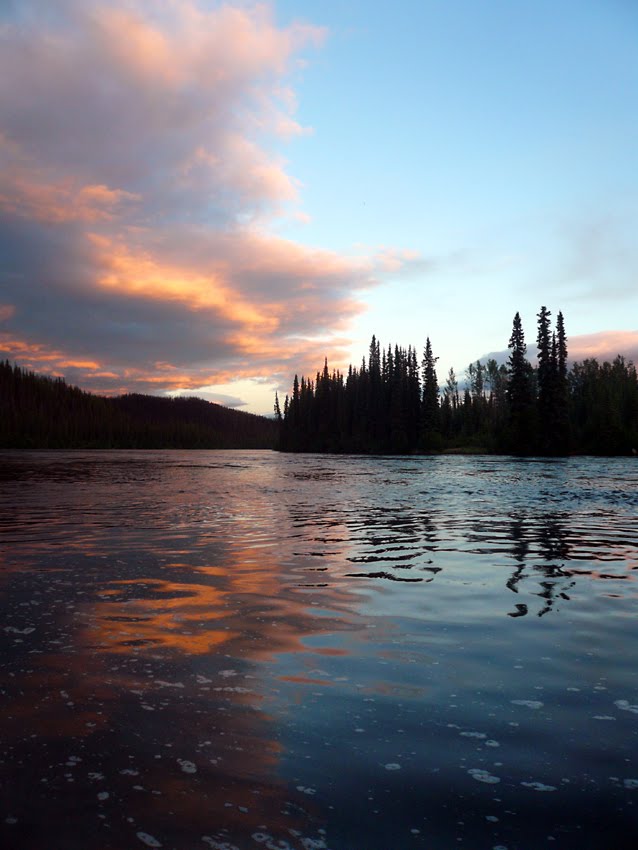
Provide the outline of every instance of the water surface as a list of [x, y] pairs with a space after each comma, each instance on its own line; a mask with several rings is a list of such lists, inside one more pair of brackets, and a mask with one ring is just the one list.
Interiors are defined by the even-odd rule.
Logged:
[[1, 744], [0, 846], [20, 850], [129, 850], [136, 847], [304, 850], [371, 850], [472, 848], [634, 848], [638, 837], [638, 674], [637, 669], [638, 463], [629, 459], [518, 460], [483, 457], [419, 457], [409, 458], [289, 456], [266, 452], [172, 452], [0, 452]]

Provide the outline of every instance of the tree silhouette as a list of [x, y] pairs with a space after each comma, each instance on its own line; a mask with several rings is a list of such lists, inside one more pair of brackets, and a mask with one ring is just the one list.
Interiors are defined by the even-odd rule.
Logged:
[[518, 312], [514, 316], [512, 331], [508, 346], [511, 351], [508, 362], [509, 370], [508, 390], [507, 390], [510, 412], [509, 420], [510, 424], [510, 449], [517, 454], [528, 454], [533, 452], [533, 391], [531, 366], [526, 357], [527, 350], [520, 316]]

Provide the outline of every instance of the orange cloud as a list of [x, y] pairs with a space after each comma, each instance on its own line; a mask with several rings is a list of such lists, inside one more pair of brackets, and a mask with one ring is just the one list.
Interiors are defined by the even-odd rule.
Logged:
[[277, 318], [261, 307], [259, 309], [241, 297], [240, 293], [232, 290], [217, 273], [203, 274], [157, 262], [148, 252], [135, 253], [125, 245], [96, 234], [89, 234], [89, 239], [98, 250], [100, 263], [107, 270], [97, 278], [98, 285], [124, 295], [168, 301], [178, 301], [192, 310], [213, 309], [229, 320], [246, 326], [259, 326], [262, 330], [275, 331], [278, 324]]
[[296, 99], [287, 76], [299, 66], [299, 50], [323, 43], [324, 29], [299, 23], [279, 27], [268, 5], [205, 5], [192, 0], [154, 4], [139, 0], [90, 0], [60, 4], [52, 31], [49, 16], [38, 14], [40, 0], [22, 0], [31, 13], [16, 19], [7, 11], [0, 29], [0, 76], [20, 80], [20, 88], [4, 87], [0, 101], [0, 209], [8, 229], [11, 306], [0, 306], [0, 321], [11, 320], [12, 334], [0, 338], [0, 349], [25, 367], [50, 374], [64, 374], [72, 382], [99, 392], [191, 390], [244, 378], [288, 384], [295, 370], [313, 375], [327, 354], [331, 366], [346, 367], [349, 323], [364, 308], [357, 296], [382, 275], [401, 273], [415, 258], [386, 249], [377, 256], [348, 256], [295, 244], [268, 231], [274, 215], [305, 217], [295, 210], [300, 186], [266, 138], [278, 142], [311, 132], [296, 121]]
[[4, 174], [0, 179], [0, 209], [25, 218], [52, 223], [60, 223], [72, 221], [92, 222], [113, 220], [124, 204], [140, 200], [140, 195], [120, 189], [111, 189], [104, 184], [88, 185], [77, 188], [72, 180], [50, 182], [46, 174], [28, 173], [26, 169]]
[[568, 339], [570, 360], [579, 361], [589, 358], [594, 358], [600, 361], [611, 361], [619, 354], [638, 362], [638, 330], [631, 331], [605, 331], [591, 334], [574, 336]]

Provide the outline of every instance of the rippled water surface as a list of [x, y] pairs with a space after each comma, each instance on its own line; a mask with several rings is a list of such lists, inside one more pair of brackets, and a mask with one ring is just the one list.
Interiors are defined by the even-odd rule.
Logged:
[[1, 744], [0, 846], [17, 850], [124, 850], [132, 848], [340, 850], [590, 848], [616, 850], [638, 846], [638, 461], [627, 459], [520, 460], [460, 457], [375, 458], [277, 455], [267, 452], [0, 453]]

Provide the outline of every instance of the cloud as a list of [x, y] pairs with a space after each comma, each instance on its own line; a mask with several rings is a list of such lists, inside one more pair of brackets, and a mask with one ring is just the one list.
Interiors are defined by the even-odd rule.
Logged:
[[599, 362], [612, 361], [618, 355], [622, 355], [628, 360], [638, 363], [638, 330], [628, 331], [608, 331], [577, 336], [568, 340], [569, 348], [569, 356], [571, 361], [580, 361], [590, 358], [596, 358]]
[[[586, 359], [596, 359], [601, 363], [606, 361], [611, 362], [620, 354], [627, 360], [638, 364], [638, 330], [627, 330], [625, 331], [605, 331], [596, 333], [572, 336], [567, 338], [568, 350], [568, 359], [570, 363], [582, 361]], [[495, 359], [499, 364], [507, 363], [510, 354], [509, 350], [491, 352], [479, 358], [484, 363], [491, 358]], [[528, 346], [528, 357], [534, 361], [536, 354], [536, 345], [532, 341]]]
[[7, 304], [0, 304], [0, 322], [6, 321], [13, 317], [15, 313], [15, 309], [13, 305]]
[[285, 141], [310, 131], [295, 120], [295, 96], [288, 82], [304, 51], [320, 47], [327, 33], [303, 22], [280, 28], [267, 5], [206, 7], [192, 0], [159, 3], [148, 0], [59, 0], [54, 7], [44, 0], [25, 0], [0, 12], [0, 353], [34, 369], [61, 372], [87, 388], [108, 392], [189, 389], [247, 378], [263, 378], [286, 386], [293, 371], [312, 372], [327, 353], [335, 364], [345, 363], [350, 322], [362, 310], [361, 293], [385, 275], [402, 273], [420, 258], [389, 249], [358, 258], [307, 248], [274, 235], [273, 218], [284, 215], [303, 220], [297, 184], [277, 151]]
[[[197, 397], [231, 408], [236, 408], [244, 406], [248, 403], [239, 397], [226, 394], [208, 391], [202, 388], [197, 388]], [[187, 397], [194, 394], [187, 391], [181, 391], [170, 394], [174, 397]]]

